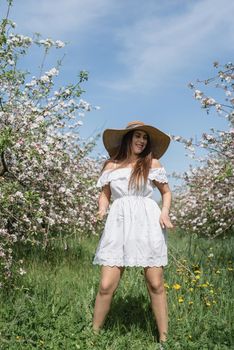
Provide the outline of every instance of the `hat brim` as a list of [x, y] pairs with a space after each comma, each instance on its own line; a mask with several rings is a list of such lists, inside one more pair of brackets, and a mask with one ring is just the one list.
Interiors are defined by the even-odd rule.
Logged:
[[166, 151], [169, 145], [171, 140], [170, 136], [158, 129], [152, 126], [148, 125], [143, 125], [141, 126], [134, 127], [127, 129], [106, 129], [103, 133], [103, 142], [106, 149], [108, 153], [111, 157], [115, 155], [119, 148], [121, 144], [122, 139], [124, 135], [133, 130], [141, 130], [147, 132], [150, 138], [153, 156], [153, 157], [157, 159], [161, 158]]

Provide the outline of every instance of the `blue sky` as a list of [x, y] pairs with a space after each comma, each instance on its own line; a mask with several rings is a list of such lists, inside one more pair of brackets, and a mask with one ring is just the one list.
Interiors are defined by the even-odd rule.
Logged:
[[[44, 38], [60, 39], [69, 43], [62, 51], [54, 50], [47, 61], [45, 69], [52, 68], [57, 58], [66, 53], [58, 81], [60, 85], [74, 81], [79, 70], [87, 70], [89, 74], [89, 81], [83, 85], [86, 92], [82, 97], [94, 105], [99, 105], [101, 109], [86, 114], [83, 125], [80, 130], [82, 137], [87, 138], [107, 128], [124, 128], [130, 120], [141, 120], [156, 127], [169, 134], [200, 138], [201, 132], [208, 132], [210, 128], [227, 129], [227, 121], [211, 113], [208, 117], [193, 98], [192, 91], [187, 86], [190, 81], [195, 82], [196, 78], [204, 79], [214, 75], [212, 64], [215, 60], [223, 64], [233, 60], [234, 24], [233, 18], [234, 2], [230, 0], [210, 0], [198, 1], [167, 0], [163, 1], [151, 0], [46, 0], [24, 0], [15, 2], [10, 16], [17, 24], [16, 32], [31, 36], [35, 32], [40, 32]], [[171, 142], [168, 150], [159, 161], [169, 173], [186, 171], [192, 162], [191, 158], [187, 157], [183, 146], [176, 142]], [[34, 73], [42, 59], [42, 53], [36, 51], [26, 61], [28, 69]], [[92, 156], [107, 154], [100, 139]], [[177, 182], [172, 178], [170, 181], [172, 189]], [[3, 5], [0, 5], [0, 10], [3, 14]]]

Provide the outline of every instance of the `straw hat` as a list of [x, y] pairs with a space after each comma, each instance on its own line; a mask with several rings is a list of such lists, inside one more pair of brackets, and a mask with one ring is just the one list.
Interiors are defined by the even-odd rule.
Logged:
[[159, 159], [166, 151], [168, 147], [171, 140], [170, 136], [164, 133], [158, 129], [152, 126], [147, 125], [143, 122], [139, 121], [133, 121], [128, 123], [125, 129], [108, 129], [104, 130], [103, 135], [103, 142], [106, 149], [110, 156], [113, 156], [118, 150], [121, 144], [122, 138], [126, 134], [131, 130], [141, 130], [147, 132], [150, 138], [152, 149], [152, 151], [154, 158]]

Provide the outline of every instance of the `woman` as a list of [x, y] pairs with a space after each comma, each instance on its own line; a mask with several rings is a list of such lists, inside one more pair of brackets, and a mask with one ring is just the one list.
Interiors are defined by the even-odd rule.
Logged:
[[[169, 212], [172, 198], [165, 170], [158, 160], [165, 152], [170, 142], [170, 137], [161, 131], [140, 121], [128, 122], [126, 129], [106, 129], [103, 134], [103, 142], [110, 156], [103, 166], [102, 172], [97, 182], [97, 186], [102, 188], [99, 199], [98, 219], [102, 220], [106, 214], [109, 207], [111, 194], [114, 200], [110, 208], [103, 233], [98, 245], [93, 262], [102, 266], [99, 290], [96, 297], [93, 320], [93, 331], [98, 332], [103, 325], [110, 308], [112, 297], [117, 287], [124, 270], [125, 266], [143, 266], [144, 274], [151, 301], [152, 309], [155, 316], [160, 338], [160, 343], [166, 341], [168, 327], [167, 302], [163, 279], [163, 267], [167, 265], [167, 235], [166, 228], [174, 228], [169, 217]], [[154, 185], [158, 188], [162, 196], [162, 211], [152, 197]]]

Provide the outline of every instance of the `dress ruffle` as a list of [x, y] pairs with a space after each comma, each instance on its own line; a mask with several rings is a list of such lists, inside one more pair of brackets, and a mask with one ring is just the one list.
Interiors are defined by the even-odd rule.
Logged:
[[128, 178], [130, 174], [129, 169], [132, 170], [129, 168], [122, 168], [120, 169], [112, 169], [104, 170], [100, 177], [99, 178], [96, 184], [97, 187], [101, 187], [108, 184], [110, 181], [119, 179], [124, 178]]
[[120, 258], [113, 258], [112, 256], [108, 256], [104, 258], [102, 257], [95, 257], [93, 261], [94, 266], [95, 265], [101, 265], [113, 267], [113, 266], [138, 267], [151, 267], [155, 266], [157, 267], [166, 266], [168, 263], [168, 259], [167, 255], [163, 255], [158, 257], [157, 256], [149, 258], [135, 260], [134, 258], [124, 258], [126, 259]]
[[159, 167], [161, 168], [151, 168], [149, 172], [148, 178], [151, 180], [154, 180], [161, 183], [168, 183], [168, 180], [165, 168], [163, 167]]
[[[102, 187], [110, 183], [110, 181], [122, 178], [129, 178], [131, 173], [132, 168], [122, 168], [118, 169], [112, 169], [104, 170], [100, 177], [98, 179], [96, 185], [96, 187]], [[157, 182], [164, 183], [168, 183], [168, 181], [166, 171], [164, 167], [159, 167], [161, 168], [150, 168], [148, 178], [151, 180], [156, 180]]]

